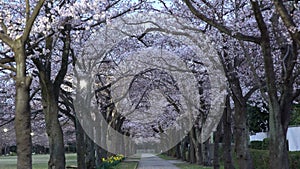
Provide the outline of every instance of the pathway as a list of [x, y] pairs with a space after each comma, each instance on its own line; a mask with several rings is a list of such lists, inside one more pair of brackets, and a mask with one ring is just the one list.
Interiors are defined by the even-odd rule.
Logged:
[[144, 153], [146, 154], [142, 154], [141, 158], [139, 162], [139, 164], [137, 169], [180, 169], [177, 167], [173, 164], [167, 160], [162, 159], [152, 154], [148, 154]]

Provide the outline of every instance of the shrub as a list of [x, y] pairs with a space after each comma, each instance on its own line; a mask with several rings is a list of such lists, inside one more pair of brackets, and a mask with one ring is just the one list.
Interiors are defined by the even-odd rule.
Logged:
[[252, 149], [256, 149], [261, 150], [263, 146], [262, 147], [263, 143], [262, 141], [251, 141], [250, 144], [250, 148]]
[[[269, 168], [269, 151], [267, 150], [259, 150], [251, 149], [251, 153], [253, 161], [254, 167], [256, 169], [265, 169]], [[300, 152], [289, 152], [289, 168], [292, 169], [299, 169], [300, 167]]]
[[289, 161], [290, 169], [299, 169], [300, 167], [300, 151], [296, 152], [289, 152]]
[[268, 150], [260, 150], [252, 149], [250, 150], [253, 161], [254, 168], [257, 169], [266, 169], [270, 167], [268, 167], [269, 165], [269, 154]]
[[266, 138], [262, 141], [251, 141], [250, 144], [250, 148], [253, 149], [264, 150], [268, 150], [269, 148], [269, 138]]
[[264, 150], [268, 150], [269, 148], [269, 141], [270, 139], [269, 138], [265, 138], [262, 142], [262, 149]]

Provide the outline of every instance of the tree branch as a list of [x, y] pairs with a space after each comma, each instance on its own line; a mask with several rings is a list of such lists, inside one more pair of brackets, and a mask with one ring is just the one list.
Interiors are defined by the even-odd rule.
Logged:
[[299, 98], [300, 93], [300, 89], [297, 89], [293, 94], [293, 100], [295, 100], [298, 96]]
[[247, 41], [252, 42], [258, 44], [260, 44], [261, 39], [260, 37], [256, 37], [245, 35], [239, 32], [236, 32], [215, 21], [207, 17], [198, 10], [193, 6], [190, 0], [183, 0], [192, 13], [197, 17], [210, 25], [218, 29], [219, 31], [228, 35], [239, 40]]
[[10, 123], [14, 121], [15, 120], [14, 116], [12, 119], [8, 120], [2, 124], [0, 124], [0, 127], [6, 126], [5, 125]]
[[13, 40], [7, 35], [1, 32], [0, 33], [0, 39], [6, 44], [10, 47], [12, 48], [13, 44]]
[[0, 63], [0, 67], [4, 68], [5, 69], [10, 70], [14, 72], [16, 72], [16, 68], [11, 66], [10, 66]]
[[31, 16], [29, 16], [30, 14], [29, 3], [28, 1], [30, 0], [26, 0], [26, 24], [24, 32], [22, 37], [22, 41], [25, 42], [29, 36], [31, 30], [35, 20], [39, 13], [39, 12], [43, 5], [45, 1], [46, 0], [39, 0], [37, 3], [37, 4], [34, 9]]
[[7, 35], [7, 28], [5, 24], [4, 25], [3, 20], [4, 19], [0, 20], [0, 23], [3, 33]]
[[25, 10], [26, 16], [26, 21], [28, 21], [30, 17], [30, 5], [29, 0], [26, 0], [26, 12]]
[[254, 92], [260, 88], [262, 86], [257, 85], [253, 87], [245, 94], [245, 97], [244, 95], [245, 100], [248, 100]]
[[282, 19], [283, 23], [284, 23], [293, 39], [296, 41], [299, 46], [300, 46], [300, 33], [297, 29], [297, 27], [295, 23], [285, 7], [282, 0], [274, 0], [274, 2], [276, 10], [279, 14]]
[[251, 0], [252, 9], [253, 9], [256, 21], [259, 29], [261, 33], [261, 48], [264, 60], [265, 71], [267, 83], [267, 91], [269, 95], [269, 98], [274, 105], [277, 101], [278, 103], [277, 87], [276, 89], [275, 74], [273, 60], [271, 52], [271, 47], [269, 33], [267, 26], [264, 20], [257, 1], [253, 0]]
[[68, 64], [69, 64], [68, 61], [70, 50], [70, 45], [71, 41], [70, 34], [71, 26], [70, 24], [66, 24], [65, 27], [65, 32], [62, 34], [66, 34], [63, 36], [65, 36], [63, 40], [64, 41], [64, 45], [63, 49], [61, 65], [60, 69], [57, 75], [56, 76], [54, 83], [54, 89], [58, 91], [59, 89], [60, 91], [60, 86], [63, 82], [63, 78], [64, 79], [67, 72]]
[[2, 64], [11, 63], [9, 62], [13, 62], [16, 60], [14, 58], [10, 57], [11, 58], [6, 58], [0, 59], [0, 63]]
[[42, 89], [38, 88], [36, 89], [35, 90], [31, 95], [30, 98], [31, 101], [37, 93]]

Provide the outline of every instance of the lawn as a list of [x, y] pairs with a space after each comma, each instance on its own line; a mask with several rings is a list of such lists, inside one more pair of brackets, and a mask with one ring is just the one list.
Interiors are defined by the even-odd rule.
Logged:
[[[16, 169], [17, 160], [17, 156], [0, 156], [0, 169]], [[48, 168], [47, 164], [49, 159], [49, 155], [34, 155], [32, 156], [33, 162], [33, 169], [46, 169]], [[66, 166], [71, 165], [77, 165], [76, 158], [76, 154], [66, 154]]]
[[133, 169], [137, 168], [138, 162], [130, 161], [131, 162], [127, 161], [129, 162], [122, 162], [117, 165], [111, 168], [114, 169]]
[[[16, 169], [17, 160], [17, 156], [0, 156], [0, 169]], [[33, 169], [46, 169], [48, 168], [47, 164], [49, 159], [49, 155], [34, 155], [32, 156], [33, 160]], [[124, 161], [113, 167], [111, 168], [114, 169], [134, 169], [137, 167], [138, 163], [137, 161]], [[76, 158], [76, 154], [66, 154], [66, 166], [73, 165], [77, 166]]]

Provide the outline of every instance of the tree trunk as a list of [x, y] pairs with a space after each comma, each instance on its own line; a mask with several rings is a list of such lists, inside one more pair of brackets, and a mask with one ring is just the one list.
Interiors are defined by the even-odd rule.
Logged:
[[181, 156], [183, 161], [187, 161], [186, 156], [186, 137], [184, 137], [184, 138], [181, 142]]
[[196, 163], [197, 161], [197, 154], [196, 156], [197, 149], [198, 144], [196, 129], [197, 131], [196, 127], [193, 126], [189, 134], [190, 144], [190, 162], [192, 163]]
[[286, 138], [290, 116], [290, 114], [292, 110], [292, 105], [293, 87], [293, 83], [290, 81], [286, 79], [285, 83], [283, 85], [283, 92], [280, 98], [280, 102], [274, 102], [274, 99], [270, 99], [269, 102], [269, 118], [270, 126], [269, 124], [270, 130], [269, 129], [270, 137], [270, 143], [269, 147], [270, 151], [270, 163], [270, 167], [276, 169], [283, 168], [281, 169], [289, 168], [288, 153], [288, 147]]
[[[234, 133], [236, 137], [235, 138], [235, 149], [237, 157], [239, 168], [246, 169], [253, 169], [253, 164], [251, 156], [249, 151], [248, 144], [248, 138], [249, 136], [247, 124], [247, 110], [246, 103], [249, 96], [250, 95], [251, 95], [253, 91], [249, 91], [245, 96], [243, 93], [239, 77], [234, 66], [234, 64], [226, 51], [229, 48], [226, 46], [223, 47], [224, 51], [224, 55], [221, 58], [223, 66], [226, 71], [226, 76], [229, 82], [229, 86], [232, 94], [232, 98], [234, 103], [234, 113], [235, 111], [234, 118], [235, 122]], [[222, 42], [227, 43], [227, 39], [224, 39]], [[227, 103], [227, 109], [228, 107], [230, 110], [230, 105]], [[227, 98], [227, 102], [229, 101], [229, 98]]]
[[[47, 90], [47, 96], [42, 97], [45, 99], [43, 104], [45, 116], [46, 126], [46, 131], [48, 135], [49, 141], [49, 148], [50, 158], [48, 164], [48, 168], [51, 169], [64, 169], [65, 167], [65, 155], [64, 144], [62, 128], [61, 127], [58, 118], [58, 114], [59, 110], [58, 108], [58, 104], [53, 97], [51, 93], [51, 89], [50, 91]], [[42, 88], [42, 94], [46, 91], [43, 92], [43, 86]]]
[[240, 100], [235, 100], [235, 98], [234, 97], [235, 109], [235, 116], [234, 114], [235, 121], [235, 125], [234, 129], [235, 129], [234, 133], [235, 137], [235, 147], [236, 155], [239, 167], [239, 168], [246, 169], [253, 169], [253, 165], [252, 160], [248, 146], [249, 138], [249, 134], [246, 122], [247, 121], [246, 117], [246, 112], [247, 112], [246, 108], [246, 104], [247, 103], [243, 102], [245, 104], [240, 104]]
[[209, 148], [209, 139], [203, 143], [202, 147], [203, 161], [203, 165], [206, 166], [211, 166], [211, 156]]
[[76, 130], [76, 142], [77, 158], [77, 164], [78, 168], [82, 169], [86, 169], [85, 160], [85, 151], [86, 153], [85, 146], [84, 135], [84, 131], [80, 123], [77, 118], [76, 116], [76, 126], [75, 124]]
[[218, 169], [220, 168], [219, 157], [219, 145], [221, 136], [222, 126], [222, 121], [220, 121], [219, 125], [218, 123], [217, 131], [215, 131], [213, 135], [214, 137], [214, 150], [213, 165], [214, 169]]
[[181, 158], [181, 155], [180, 150], [181, 152], [180, 148], [180, 144], [179, 142], [176, 146], [176, 158], [179, 159]]
[[197, 161], [198, 166], [199, 165], [203, 165], [204, 163], [203, 155], [202, 152], [202, 148], [203, 144], [198, 142], [197, 145], [198, 143], [197, 148], [197, 155], [196, 153]]
[[[294, 70], [295, 62], [297, 59], [298, 52], [297, 47], [299, 45], [295, 45], [295, 41], [293, 41], [293, 46], [295, 47], [293, 51], [294, 55], [289, 55], [286, 60], [283, 58], [283, 65], [287, 68], [282, 70], [283, 77], [281, 80], [282, 88], [281, 92], [281, 96], [278, 95], [279, 91], [276, 80], [276, 74], [274, 66], [273, 56], [271, 44], [271, 39], [269, 35], [268, 27], [264, 20], [262, 13], [260, 9], [260, 4], [255, 1], [250, 1], [258, 24], [258, 27], [261, 33], [261, 38], [262, 40], [260, 44], [262, 53], [263, 55], [265, 71], [269, 107], [270, 145], [270, 168], [275, 169], [289, 169], [288, 157], [288, 153], [286, 143], [286, 132], [287, 130], [293, 97], [293, 79], [292, 75]], [[281, 1], [276, 1], [275, 5], [280, 15], [287, 14], [287, 12], [283, 5]], [[283, 18], [285, 22], [289, 18]]]
[[99, 146], [97, 146], [96, 149], [96, 167], [99, 168], [100, 168], [100, 166], [102, 162], [102, 158], [107, 158], [107, 151]]
[[[234, 110], [235, 114], [234, 115], [235, 125], [234, 129], [235, 139], [235, 150], [239, 167], [239, 168], [246, 169], [253, 169], [253, 163], [248, 146], [248, 140], [249, 134], [247, 124], [247, 105], [246, 103], [248, 98], [247, 94], [248, 95], [252, 93], [248, 93], [245, 95], [243, 95], [242, 86], [241, 88], [240, 80], [236, 71], [232, 64], [224, 64], [227, 62], [231, 63], [230, 62], [230, 58], [228, 58], [228, 53], [224, 51], [223, 62], [223, 66], [226, 70], [227, 72], [226, 76], [227, 76], [232, 94], [232, 98], [234, 103]], [[228, 102], [227, 105], [229, 109], [231, 107], [230, 106]], [[224, 43], [228, 42], [225, 39]], [[228, 47], [224, 47], [225, 50]], [[233, 72], [229, 74], [228, 72]], [[229, 102], [229, 97], [228, 99], [227, 97], [228, 101]]]
[[107, 151], [99, 146], [97, 146], [96, 151], [96, 167], [99, 168], [102, 162], [102, 158], [107, 158]]
[[[44, 56], [45, 60], [38, 58], [34, 58], [33, 61], [37, 67], [39, 71], [39, 79], [41, 87], [42, 98], [43, 110], [45, 115], [46, 129], [47, 134], [49, 139], [49, 146], [50, 158], [48, 164], [49, 169], [65, 169], [65, 154], [64, 145], [63, 132], [58, 118], [59, 112], [59, 107], [58, 103], [60, 91], [60, 87], [63, 82], [65, 76], [67, 71], [68, 64], [68, 60], [70, 45], [70, 24], [65, 25], [63, 41], [64, 44], [62, 52], [62, 58], [60, 70], [56, 76], [54, 82], [51, 78], [51, 73], [52, 68], [51, 63], [51, 53], [49, 53]], [[52, 51], [53, 40], [52, 37], [47, 37], [45, 43], [46, 41], [46, 49]]]
[[270, 132], [270, 159], [273, 159], [271, 160], [270, 161], [270, 168], [275, 169], [288, 169], [289, 164], [288, 161], [288, 155], [286, 140], [285, 134], [283, 132], [281, 128], [281, 130], [279, 129], [280, 125], [276, 125], [278, 126], [274, 126], [275, 128], [271, 130], [278, 132], [275, 134], [272, 132]]
[[229, 100], [229, 96], [227, 96], [226, 99], [226, 108], [225, 108], [223, 117], [224, 133], [223, 139], [224, 143], [223, 149], [224, 163], [224, 169], [234, 169], [234, 167], [232, 159], [232, 148], [231, 144], [232, 136], [232, 130], [231, 126], [232, 120], [230, 104]]
[[48, 168], [51, 169], [64, 169], [65, 167], [65, 154], [64, 145], [63, 134], [62, 129], [59, 122], [58, 117], [59, 110], [58, 105], [58, 95], [54, 90], [52, 82], [51, 83], [41, 71], [39, 76], [40, 80], [42, 94], [43, 106], [43, 110], [45, 115], [46, 129], [47, 134], [49, 139], [49, 148], [50, 158], [48, 162]]
[[87, 169], [91, 169], [95, 168], [95, 149], [94, 144], [95, 144], [93, 140], [90, 139], [88, 135], [86, 135], [86, 146], [87, 144], [86, 149], [86, 165]]
[[31, 157], [32, 149], [32, 142], [30, 132], [31, 134], [31, 122], [30, 124], [31, 119], [30, 104], [29, 106], [30, 96], [29, 90], [31, 83], [31, 77], [26, 76], [26, 60], [25, 53], [24, 49], [25, 49], [24, 45], [21, 41], [19, 38], [16, 42], [14, 51], [15, 55], [16, 67], [16, 75], [15, 79], [16, 81], [15, 112], [15, 129], [16, 135], [17, 155], [18, 153], [17, 162], [17, 169], [32, 169], [32, 155]]
[[279, 109], [275, 108], [278, 106], [270, 108], [270, 132], [269, 130], [270, 138], [270, 143], [269, 147], [270, 151], [270, 161], [270, 168], [275, 169], [287, 169], [289, 168], [288, 155], [288, 150], [286, 139], [286, 130], [282, 124], [280, 113], [281, 113]]
[[193, 141], [194, 134], [193, 129], [194, 131], [194, 126], [190, 132], [189, 136], [190, 142], [189, 140], [190, 145], [189, 150], [189, 162], [192, 163], [196, 163], [195, 150], [195, 145]]

